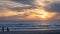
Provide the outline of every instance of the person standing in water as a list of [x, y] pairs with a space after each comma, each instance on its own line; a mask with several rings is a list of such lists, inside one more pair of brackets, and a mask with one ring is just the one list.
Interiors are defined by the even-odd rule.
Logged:
[[7, 32], [9, 32], [9, 28], [7, 26]]
[[2, 27], [2, 32], [4, 32], [4, 27]]

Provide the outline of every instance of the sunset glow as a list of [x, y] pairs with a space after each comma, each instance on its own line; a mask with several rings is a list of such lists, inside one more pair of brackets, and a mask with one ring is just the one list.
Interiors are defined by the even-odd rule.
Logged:
[[35, 13], [37, 13], [36, 17], [37, 15], [40, 19], [41, 20], [47, 20], [55, 16], [57, 14], [53, 12], [53, 13], [45, 11], [46, 10], [39, 10]]
[[[34, 16], [35, 15], [31, 15], [40, 19], [38, 20], [48, 20], [56, 15], [56, 13], [54, 12], [49, 12], [42, 9], [36, 9], [34, 14], [36, 15]], [[34, 11], [33, 9], [32, 11]]]

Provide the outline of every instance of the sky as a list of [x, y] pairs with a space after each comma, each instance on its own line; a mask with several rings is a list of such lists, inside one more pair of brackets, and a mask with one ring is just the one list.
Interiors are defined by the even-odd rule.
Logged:
[[0, 20], [14, 20], [12, 21], [16, 20], [15, 21], [17, 20], [22, 21], [20, 20], [25, 21], [23, 20], [28, 21], [38, 21], [42, 22], [45, 21], [43, 22], [56, 23], [60, 23], [60, 0], [0, 0]]

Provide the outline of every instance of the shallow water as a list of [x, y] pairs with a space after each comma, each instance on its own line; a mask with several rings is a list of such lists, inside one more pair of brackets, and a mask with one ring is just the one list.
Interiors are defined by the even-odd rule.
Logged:
[[[28, 24], [0, 24], [0, 32], [1, 30], [0, 34], [60, 34], [60, 25], [40, 25]], [[2, 32], [2, 27], [4, 27], [4, 32]], [[7, 26], [9, 28], [9, 32], [7, 32]]]
[[26, 24], [0, 24], [0, 30], [1, 30], [3, 26], [5, 31], [7, 28], [8, 27], [10, 31], [22, 31], [35, 30], [60, 30], [60, 25], [38, 25]]

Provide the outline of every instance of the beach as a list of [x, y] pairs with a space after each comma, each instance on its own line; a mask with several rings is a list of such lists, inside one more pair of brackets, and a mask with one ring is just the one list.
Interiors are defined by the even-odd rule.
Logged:
[[12, 31], [6, 32], [8, 31], [2, 32], [0, 32], [0, 34], [60, 34], [60, 30], [38, 30], [32, 31], [34, 30], [30, 31]]

